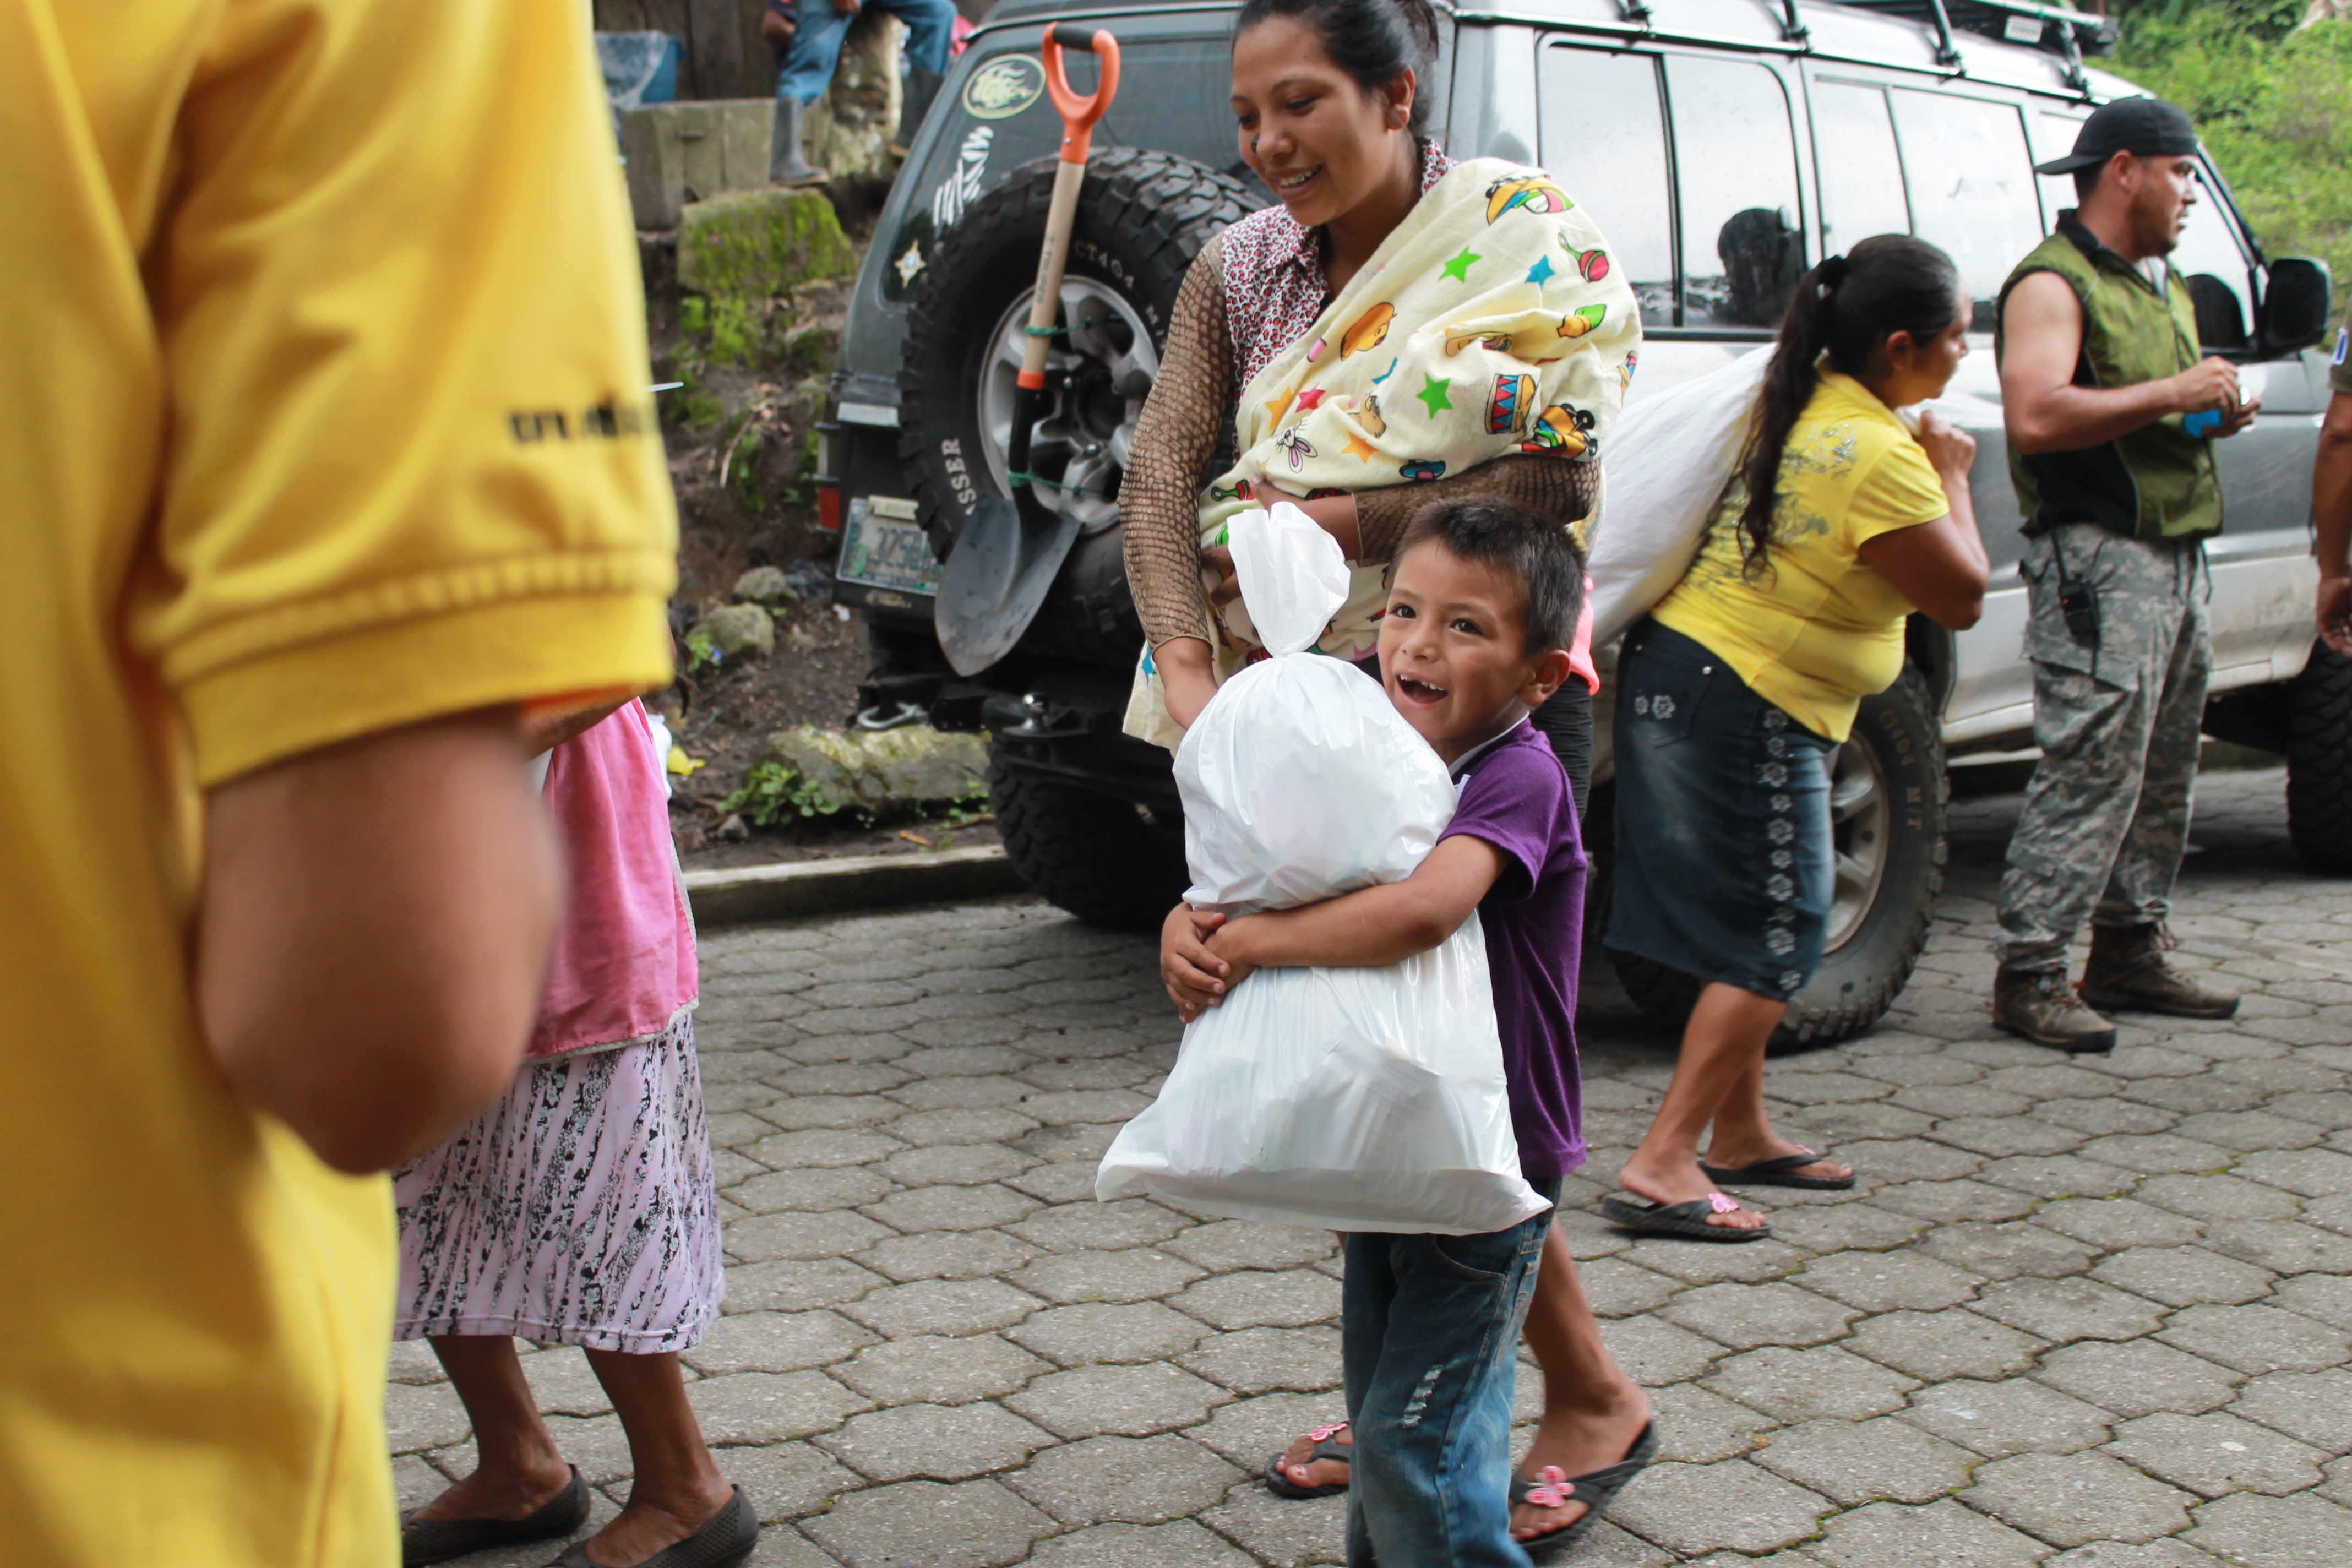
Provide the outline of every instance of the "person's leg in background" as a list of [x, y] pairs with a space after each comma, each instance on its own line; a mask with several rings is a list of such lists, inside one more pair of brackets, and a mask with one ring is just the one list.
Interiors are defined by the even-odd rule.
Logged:
[[904, 23], [908, 32], [905, 47], [908, 65], [899, 124], [892, 138], [891, 151], [900, 157], [908, 155], [913, 138], [939, 92], [948, 68], [957, 11], [952, 0], [870, 0]]
[[831, 81], [844, 37], [856, 13], [856, 0], [803, 0], [796, 6], [796, 25], [789, 45], [781, 52], [770, 174], [772, 184], [788, 186], [807, 186], [822, 184], [827, 175], [806, 163], [802, 151], [805, 109], [822, 96]]
[[1579, 679], [1571, 679], [1529, 715], [1533, 726], [1544, 735], [1568, 773], [1580, 829], [1586, 818], [1593, 760], [1593, 695]]

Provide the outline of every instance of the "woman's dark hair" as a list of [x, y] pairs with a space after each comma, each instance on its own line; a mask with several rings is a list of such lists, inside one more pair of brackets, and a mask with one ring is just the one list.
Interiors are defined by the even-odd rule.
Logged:
[[1788, 437], [1817, 386], [1816, 361], [1825, 356], [1831, 368], [1857, 378], [1866, 373], [1890, 336], [1906, 331], [1921, 346], [1953, 325], [1959, 307], [1958, 268], [1941, 248], [1908, 236], [1882, 235], [1861, 241], [1848, 255], [1830, 257], [1798, 280], [1794, 300], [1783, 321], [1742, 452], [1740, 470], [1747, 494], [1739, 522], [1744, 566], [1751, 575], [1763, 569], [1770, 542], [1780, 469]]
[[1376, 98], [1404, 70], [1414, 72], [1417, 85], [1408, 129], [1418, 136], [1424, 131], [1433, 97], [1431, 74], [1440, 43], [1436, 18], [1428, 0], [1244, 0], [1234, 23], [1234, 38], [1272, 17], [1291, 17], [1314, 33], [1327, 56], [1355, 80], [1367, 97]]

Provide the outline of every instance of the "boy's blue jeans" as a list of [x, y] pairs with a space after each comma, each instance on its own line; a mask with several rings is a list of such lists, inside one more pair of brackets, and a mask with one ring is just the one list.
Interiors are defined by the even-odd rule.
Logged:
[[[832, 79], [844, 37], [856, 15], [840, 13], [826, 0], [802, 0], [796, 8], [798, 27], [781, 61], [777, 97], [790, 96], [807, 105], [822, 96]], [[867, 4], [898, 17], [908, 26], [907, 55], [911, 66], [942, 76], [947, 70], [956, 14], [953, 0], [865, 0]]]
[[[1538, 1256], [1555, 1214], [1549, 1209], [1507, 1230], [1467, 1237], [1350, 1233], [1346, 1245], [1341, 1328], [1345, 1392], [1353, 1440], [1348, 1513], [1348, 1568], [1527, 1568], [1530, 1558], [1509, 1535], [1509, 1444], [1519, 1333], [1534, 1288]], [[1530, 1184], [1547, 1199], [1556, 1201], [1561, 1184], [1555, 1179]]]

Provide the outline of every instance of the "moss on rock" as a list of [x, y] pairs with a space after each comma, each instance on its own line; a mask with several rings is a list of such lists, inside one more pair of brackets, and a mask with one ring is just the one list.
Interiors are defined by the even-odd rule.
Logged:
[[918, 725], [880, 731], [831, 731], [804, 727], [772, 734], [763, 755], [785, 767], [830, 805], [877, 815], [922, 803], [963, 799], [984, 790], [988, 752], [984, 739], [977, 734], [942, 731]]
[[770, 189], [722, 195], [686, 205], [680, 222], [677, 267], [680, 285], [720, 302], [768, 299], [806, 282], [848, 275], [856, 270], [858, 259], [830, 202], [818, 191]]

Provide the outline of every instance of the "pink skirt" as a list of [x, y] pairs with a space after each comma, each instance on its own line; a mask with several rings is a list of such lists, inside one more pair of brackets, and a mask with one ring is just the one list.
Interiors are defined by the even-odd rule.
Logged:
[[684, 1014], [661, 1036], [646, 1043], [528, 1061], [503, 1099], [394, 1178], [402, 1256], [394, 1337], [506, 1334], [603, 1351], [655, 1354], [698, 1343], [723, 1300], [724, 1272], [715, 1184], [689, 1013]]

